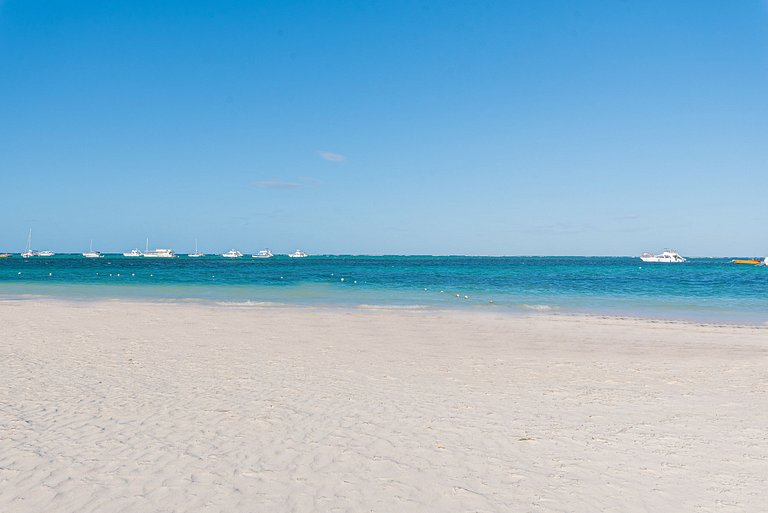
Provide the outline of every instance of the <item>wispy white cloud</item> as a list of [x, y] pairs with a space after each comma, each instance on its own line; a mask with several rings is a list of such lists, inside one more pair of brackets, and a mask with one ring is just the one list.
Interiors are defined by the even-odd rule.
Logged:
[[319, 154], [322, 159], [333, 162], [340, 162], [346, 160], [346, 156], [344, 155], [328, 151], [323, 151], [319, 153]]

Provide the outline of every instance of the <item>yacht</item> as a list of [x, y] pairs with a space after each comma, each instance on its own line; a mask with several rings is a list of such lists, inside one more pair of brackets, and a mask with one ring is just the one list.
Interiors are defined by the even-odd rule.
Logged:
[[151, 251], [145, 251], [143, 255], [146, 258], [175, 258], [176, 256], [175, 252], [171, 249], [157, 248]]
[[148, 258], [175, 258], [176, 256], [175, 252], [171, 249], [157, 248], [151, 251], [148, 248], [148, 238], [145, 245], [145, 252], [143, 253], [143, 257]]
[[90, 248], [89, 251], [82, 253], [82, 256], [86, 258], [99, 258], [103, 257], [103, 254], [99, 252], [92, 249], [92, 240], [91, 240], [90, 244]]
[[198, 251], [198, 241], [199, 240], [195, 239], [195, 250], [194, 252], [187, 255], [189, 257], [198, 258], [196, 257], [201, 257], [205, 256], [205, 254], [201, 252]]
[[686, 259], [674, 250], [666, 249], [660, 254], [655, 255], [648, 253], [643, 253], [640, 257], [643, 262], [654, 263], [679, 263], [686, 262]]
[[268, 249], [264, 249], [255, 254], [252, 255], [252, 258], [270, 258], [274, 256], [272, 252]]
[[294, 258], [303, 258], [308, 256], [306, 253], [300, 250], [296, 250], [295, 252], [288, 255], [289, 257]]
[[136, 248], [135, 248], [128, 252], [124, 252], [123, 255], [125, 257], [141, 257], [144, 255], [141, 251]]
[[37, 254], [37, 256], [44, 257], [50, 257], [55, 256], [55, 253], [49, 250], [45, 250], [43, 251], [39, 251]]
[[227, 252], [222, 254], [221, 256], [225, 258], [239, 258], [243, 256], [243, 254], [235, 249], [231, 249], [231, 250]]

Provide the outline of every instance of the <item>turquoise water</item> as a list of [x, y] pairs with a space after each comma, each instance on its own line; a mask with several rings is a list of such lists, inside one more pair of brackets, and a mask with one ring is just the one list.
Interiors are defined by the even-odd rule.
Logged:
[[352, 306], [367, 305], [469, 308], [515, 312], [581, 312], [711, 321], [768, 323], [768, 267], [739, 266], [724, 259], [694, 259], [682, 264], [643, 264], [638, 258], [588, 257], [528, 257], [314, 256], [300, 260], [280, 256], [270, 259], [226, 259], [219, 257], [160, 259], [127, 258], [114, 254], [101, 259], [86, 259], [77, 254], [25, 260], [16, 255], [0, 261], [0, 298], [48, 297], [77, 299], [116, 298], [176, 300], [193, 299], [221, 302]]

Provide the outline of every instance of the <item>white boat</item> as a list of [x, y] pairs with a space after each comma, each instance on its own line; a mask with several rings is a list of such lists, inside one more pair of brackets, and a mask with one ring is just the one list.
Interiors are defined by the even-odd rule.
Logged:
[[103, 257], [103, 254], [99, 252], [92, 249], [92, 240], [91, 240], [90, 244], [90, 248], [89, 251], [82, 253], [82, 256], [86, 258], [99, 258]]
[[31, 237], [32, 231], [30, 228], [28, 236], [27, 249], [20, 255], [24, 258], [37, 257], [50, 257], [55, 255], [55, 253], [49, 250], [41, 251], [31, 250]]
[[129, 252], [124, 252], [123, 255], [125, 257], [142, 257], [143, 253], [139, 250], [136, 247]]
[[231, 250], [222, 254], [221, 256], [225, 258], [239, 258], [243, 256], [243, 254], [235, 249], [231, 249]]
[[198, 251], [198, 241], [199, 240], [195, 239], [195, 250], [194, 252], [187, 255], [189, 257], [198, 258], [196, 257], [201, 257], [205, 256], [205, 254], [201, 252]]
[[296, 250], [295, 252], [288, 255], [289, 257], [294, 258], [303, 258], [308, 256], [306, 253], [300, 250]]
[[657, 254], [643, 253], [640, 257], [643, 262], [654, 263], [679, 263], [686, 262], [686, 259], [674, 250], [666, 249], [661, 254]]
[[176, 256], [175, 252], [171, 249], [157, 248], [150, 251], [148, 248], [148, 240], [147, 238], [145, 248], [145, 252], [143, 253], [143, 257], [148, 258], [175, 258]]
[[268, 249], [264, 249], [255, 254], [252, 255], [252, 258], [269, 258], [273, 257], [273, 253]]
[[157, 248], [150, 251], [145, 251], [143, 255], [145, 259], [146, 258], [175, 258], [176, 256], [175, 252], [171, 249], [161, 248]]

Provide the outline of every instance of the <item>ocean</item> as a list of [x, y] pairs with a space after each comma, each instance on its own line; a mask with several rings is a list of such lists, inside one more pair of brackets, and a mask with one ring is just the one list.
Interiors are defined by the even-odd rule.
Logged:
[[381, 306], [397, 308], [455, 308], [517, 313], [543, 312], [584, 313], [715, 322], [768, 324], [768, 267], [731, 264], [728, 259], [695, 258], [681, 264], [649, 264], [630, 257], [534, 257], [396, 256], [314, 256], [296, 260], [281, 255], [268, 259], [205, 257], [201, 258], [149, 259], [108, 255], [99, 259], [85, 259], [80, 254], [22, 259], [18, 255], [0, 260], [0, 299], [17, 299], [41, 297], [72, 299], [200, 300], [221, 303], [344, 306]]

